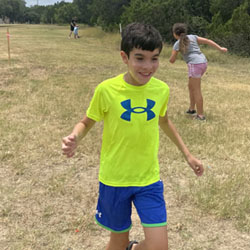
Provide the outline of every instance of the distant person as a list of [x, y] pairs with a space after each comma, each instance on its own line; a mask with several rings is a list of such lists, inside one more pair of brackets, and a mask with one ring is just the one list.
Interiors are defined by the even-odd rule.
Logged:
[[70, 25], [70, 29], [69, 38], [71, 38], [72, 33], [74, 30], [74, 28], [76, 24], [74, 19], [72, 19]]
[[74, 28], [74, 37], [75, 39], [79, 38], [78, 32], [79, 28], [80, 27], [76, 24]]
[[199, 45], [202, 44], [206, 44], [211, 46], [217, 49], [222, 52], [227, 52], [227, 48], [222, 47], [213, 41], [205, 38], [194, 35], [187, 35], [187, 25], [182, 23], [177, 23], [173, 25], [173, 35], [177, 40], [174, 45], [170, 59], [170, 63], [174, 63], [176, 60], [178, 52], [181, 52], [184, 60], [188, 66], [188, 72], [189, 80], [188, 84], [189, 92], [190, 103], [189, 108], [186, 113], [191, 115], [195, 115], [195, 119], [205, 121], [206, 119], [203, 113], [203, 99], [201, 91], [201, 79], [202, 75], [206, 72], [207, 66], [207, 60], [205, 56], [201, 51]]
[[[105, 250], [142, 250], [168, 250], [167, 219], [163, 183], [160, 179], [160, 174], [158, 158], [159, 136], [159, 126], [183, 154], [190, 167], [198, 177], [203, 174], [203, 167], [200, 161], [191, 154], [181, 138], [172, 122], [168, 119], [167, 110], [169, 95], [169, 88], [166, 83], [153, 77], [159, 66], [159, 58], [163, 45], [160, 33], [153, 26], [137, 23], [131, 23], [122, 32], [121, 53], [122, 61], [127, 65], [127, 72], [102, 82], [96, 88], [86, 114], [80, 122], [76, 124], [71, 134], [63, 138], [62, 143], [63, 154], [69, 157], [73, 156], [78, 145], [97, 121], [104, 121], [99, 177], [99, 197], [95, 216], [97, 224], [110, 231], [110, 240]], [[135, 241], [129, 242], [129, 232], [132, 226], [131, 217], [132, 202], [137, 209], [145, 234], [145, 239], [139, 243]]]

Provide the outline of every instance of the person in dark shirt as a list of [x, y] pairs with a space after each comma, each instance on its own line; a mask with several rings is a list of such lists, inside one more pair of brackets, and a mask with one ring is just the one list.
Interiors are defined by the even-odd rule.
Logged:
[[70, 25], [70, 31], [69, 38], [71, 38], [72, 33], [74, 30], [74, 28], [76, 24], [74, 19], [72, 19]]

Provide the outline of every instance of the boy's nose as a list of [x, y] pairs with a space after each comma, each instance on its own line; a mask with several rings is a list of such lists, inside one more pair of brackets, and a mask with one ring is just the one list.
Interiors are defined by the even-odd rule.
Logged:
[[144, 61], [143, 68], [146, 69], [151, 69], [152, 67], [152, 63], [148, 61], [146, 61], [145, 63]]

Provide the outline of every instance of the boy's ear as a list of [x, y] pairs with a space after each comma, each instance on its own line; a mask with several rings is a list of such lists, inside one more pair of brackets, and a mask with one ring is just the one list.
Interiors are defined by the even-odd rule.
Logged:
[[128, 62], [128, 58], [127, 54], [123, 51], [120, 51], [120, 54], [124, 63], [127, 64]]

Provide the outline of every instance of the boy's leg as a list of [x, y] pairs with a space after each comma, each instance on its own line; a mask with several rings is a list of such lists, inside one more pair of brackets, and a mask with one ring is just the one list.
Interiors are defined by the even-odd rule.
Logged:
[[117, 233], [111, 232], [110, 237], [110, 239], [108, 244], [106, 250], [125, 250], [129, 243], [129, 232], [119, 233]]
[[157, 182], [145, 187], [143, 187], [136, 193], [133, 201], [136, 208], [139, 216], [141, 220], [142, 225], [144, 229], [145, 239], [138, 244], [134, 244], [132, 250], [168, 250], [167, 221], [167, 215], [165, 202], [164, 197], [164, 186], [162, 181]]
[[132, 223], [131, 219], [132, 207], [131, 195], [134, 193], [133, 188], [129, 187], [116, 187], [108, 186], [100, 182], [99, 185], [99, 194], [97, 207], [96, 214], [95, 218], [97, 223], [101, 226], [111, 231], [110, 236], [109, 242], [105, 250], [125, 250], [129, 243], [129, 231], [131, 227]]
[[168, 250], [168, 241], [167, 226], [162, 226], [164, 227], [144, 227], [145, 240], [142, 241], [138, 244], [133, 245], [133, 246], [132, 250]]
[[203, 99], [201, 91], [201, 78], [189, 78], [189, 82], [192, 87], [194, 96], [195, 103], [197, 108], [197, 115], [203, 116]]

